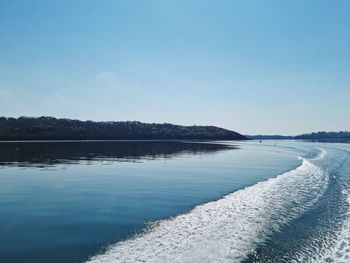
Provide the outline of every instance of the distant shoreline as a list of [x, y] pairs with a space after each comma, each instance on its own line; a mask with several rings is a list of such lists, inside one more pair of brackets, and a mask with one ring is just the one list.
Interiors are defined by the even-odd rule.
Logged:
[[27, 117], [12, 118], [0, 117], [0, 141], [95, 141], [150, 140], [248, 140], [247, 137], [234, 131], [229, 130], [214, 126], [185, 126], [166, 123], [161, 124], [155, 123], [144, 123], [136, 121], [110, 122], [104, 122], [84, 121], [68, 119], [59, 119], [51, 117], [41, 117], [37, 118]]
[[350, 132], [346, 131], [342, 131], [338, 132], [320, 132], [305, 134], [294, 136], [272, 135], [246, 135], [249, 139], [258, 140], [289, 140], [304, 141], [325, 142], [350, 142]]
[[207, 142], [226, 141], [230, 141], [228, 140], [214, 140], [194, 139], [133, 139], [110, 140], [102, 140], [104, 139], [98, 140], [88, 140], [90, 139], [85, 140], [81, 140], [77, 139], [78, 140], [0, 140], [0, 143], [9, 143], [14, 142], [12, 143], [19, 142], [29, 142], [27, 143], [34, 142], [45, 142], [49, 143], [56, 142]]

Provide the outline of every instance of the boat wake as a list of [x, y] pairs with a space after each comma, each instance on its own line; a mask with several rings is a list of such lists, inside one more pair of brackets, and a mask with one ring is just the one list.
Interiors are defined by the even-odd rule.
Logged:
[[[88, 263], [117, 262], [239, 262], [246, 259], [249, 255], [254, 254], [258, 245], [262, 243], [285, 226], [302, 215], [316, 203], [322, 196], [327, 188], [329, 181], [329, 175], [317, 165], [313, 164], [312, 160], [302, 159], [302, 164], [295, 169], [268, 180], [240, 190], [226, 196], [221, 199], [198, 206], [186, 214], [182, 214], [170, 219], [158, 221], [151, 224], [145, 232], [130, 239], [113, 245], [105, 252], [90, 259]], [[323, 158], [327, 153], [322, 150], [318, 159]]]

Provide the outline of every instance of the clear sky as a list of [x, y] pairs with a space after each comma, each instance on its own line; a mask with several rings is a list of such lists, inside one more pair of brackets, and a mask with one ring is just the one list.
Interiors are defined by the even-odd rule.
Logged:
[[244, 134], [295, 134], [323, 130], [350, 130], [350, 1], [296, 0], [285, 1], [221, 0], [206, 1], [202, 0], [138, 0], [84, 0], [36, 1], [0, 0], [0, 115], [16, 117], [21, 116], [49, 116], [97, 120], [137, 120], [145, 122], [166, 122], [188, 125], [215, 125], [235, 130]]

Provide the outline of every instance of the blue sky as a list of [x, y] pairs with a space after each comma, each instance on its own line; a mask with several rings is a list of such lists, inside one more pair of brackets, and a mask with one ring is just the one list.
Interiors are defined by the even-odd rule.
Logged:
[[147, 122], [166, 122], [188, 125], [215, 125], [235, 130], [245, 134], [294, 134], [322, 130], [350, 130], [350, 1], [278, 1], [244, 0], [240, 1], [144, 0], [96, 1], [88, 0], [32, 1], [0, 0], [0, 115], [17, 117], [22, 115], [31, 116], [46, 115], [90, 120], [137, 120]]

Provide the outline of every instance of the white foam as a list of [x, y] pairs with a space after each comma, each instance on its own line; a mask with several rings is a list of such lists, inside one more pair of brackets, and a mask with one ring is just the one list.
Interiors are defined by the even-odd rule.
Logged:
[[296, 169], [279, 176], [235, 192], [220, 199], [197, 207], [188, 213], [180, 215], [170, 219], [156, 222], [143, 234], [111, 246], [105, 253], [96, 256], [89, 260], [88, 263], [141, 262], [237, 262], [245, 258], [248, 254], [253, 253], [257, 244], [263, 242], [268, 236], [299, 216], [314, 204], [323, 193], [328, 183], [328, 176], [319, 168], [308, 161], [304, 159], [302, 165]]
[[[340, 232], [334, 245], [330, 246], [328, 249], [324, 250], [320, 257], [310, 260], [311, 263], [334, 262], [332, 263], [350, 263], [350, 210], [347, 214], [347, 219], [344, 221], [341, 232]], [[346, 198], [350, 206], [350, 194], [348, 190], [343, 190], [342, 193]]]
[[[306, 262], [313, 263], [324, 263], [328, 262], [339, 263], [350, 263], [350, 211], [348, 210], [343, 221], [341, 230], [337, 234], [335, 241], [333, 236], [331, 237], [327, 247], [323, 248], [318, 255], [313, 255], [315, 256]], [[342, 198], [344, 198], [350, 206], [350, 185], [345, 183], [339, 183], [342, 185], [343, 189], [341, 193], [343, 195]], [[344, 157], [337, 157], [337, 161], [340, 161], [341, 163], [345, 163], [349, 162], [349, 159], [343, 159]], [[320, 155], [322, 158], [326, 156], [326, 151], [322, 150]], [[334, 179], [338, 180], [337, 176], [333, 175]], [[349, 154], [348, 150], [346, 154]], [[345, 171], [349, 171], [347, 168]], [[317, 160], [321, 158], [316, 158]]]
[[327, 154], [327, 151], [325, 149], [321, 148], [317, 148], [320, 152], [317, 157], [316, 157], [312, 160], [320, 160], [325, 158]]

